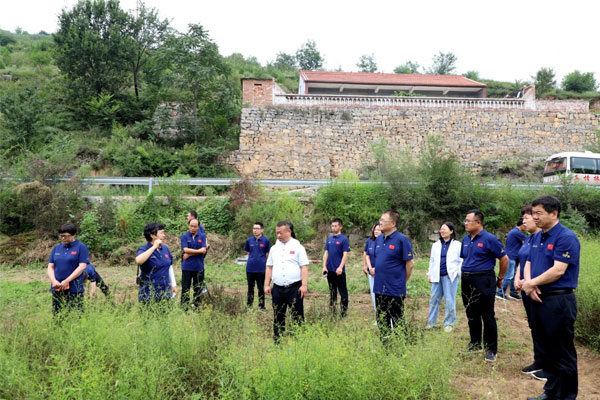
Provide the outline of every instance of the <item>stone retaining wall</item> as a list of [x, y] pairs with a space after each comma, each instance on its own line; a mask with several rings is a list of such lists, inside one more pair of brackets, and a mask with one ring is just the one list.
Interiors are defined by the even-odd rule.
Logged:
[[416, 155], [430, 133], [441, 134], [449, 145], [465, 164], [478, 165], [482, 160], [498, 161], [522, 157], [544, 157], [560, 151], [581, 151], [596, 141], [596, 132], [599, 128], [600, 115], [587, 112], [506, 110], [369, 108], [332, 107], [328, 108], [271, 106], [264, 108], [243, 108], [241, 118], [240, 148], [221, 161], [231, 165], [243, 175], [260, 178], [324, 179], [338, 176], [346, 168], [358, 173], [371, 159], [370, 144], [384, 139], [392, 149], [408, 149]]

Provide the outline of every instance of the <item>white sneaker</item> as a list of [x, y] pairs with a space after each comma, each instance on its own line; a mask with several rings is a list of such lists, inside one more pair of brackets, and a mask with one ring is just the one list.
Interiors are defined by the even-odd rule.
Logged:
[[453, 331], [453, 326], [449, 325], [448, 325], [444, 327], [444, 331], [447, 333], [449, 333]]

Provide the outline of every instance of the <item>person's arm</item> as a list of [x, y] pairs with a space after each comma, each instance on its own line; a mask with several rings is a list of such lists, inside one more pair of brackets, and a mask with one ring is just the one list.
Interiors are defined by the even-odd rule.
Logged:
[[500, 288], [502, 287], [502, 283], [508, 267], [509, 260], [507, 255], [505, 255], [499, 259], [499, 271], [497, 279], [497, 287]]
[[307, 292], [307, 287], [308, 271], [308, 267], [307, 265], [303, 265], [302, 267], [301, 265], [301, 279], [302, 281], [301, 286], [299, 289], [300, 295], [301, 293], [301, 298], [304, 298]]
[[94, 297], [96, 290], [96, 286], [97, 288], [96, 282], [92, 281], [90, 282], [89, 291], [89, 298], [92, 299], [90, 298]]
[[326, 273], [327, 272], [327, 268], [328, 252], [329, 251], [325, 250], [323, 256], [323, 266], [322, 273]]
[[202, 254], [206, 254], [207, 250], [206, 246], [199, 249], [194, 249], [186, 247], [184, 249], [183, 247], [183, 252], [192, 256], [200, 255]]
[[339, 275], [340, 275], [343, 273], [343, 269], [345, 265], [346, 261], [348, 257], [349, 252], [344, 250], [343, 255], [341, 262], [339, 266], [336, 270], [336, 274]]
[[137, 265], [141, 265], [145, 263], [150, 257], [155, 250], [159, 247], [162, 242], [160, 239], [156, 239], [151, 247], [146, 250], [142, 253], [136, 256], [135, 261]]
[[363, 267], [363, 273], [366, 275], [368, 275], [369, 268], [369, 264], [368, 257], [367, 253], [363, 251], [362, 255]]
[[431, 276], [433, 269], [435, 265], [435, 261], [434, 252], [435, 242], [432, 246], [430, 255], [429, 266], [427, 273], [427, 277], [428, 283], [431, 283]]
[[407, 260], [405, 264], [406, 270], [406, 281], [407, 283], [412, 274], [414, 265], [414, 259], [410, 259], [412, 260]]
[[87, 265], [87, 262], [83, 262], [78, 264], [78, 266], [66, 279], [61, 282], [60, 283], [61, 289], [66, 290], [69, 285], [70, 282], [78, 277], [82, 274], [85, 269]]
[[544, 285], [557, 281], [561, 276], [563, 276], [567, 269], [569, 263], [562, 262], [555, 259], [553, 266], [540, 275], [532, 279], [526, 280], [523, 284], [523, 288], [528, 295], [535, 301], [542, 302], [539, 296], [538, 296], [541, 292], [538, 287]]
[[513, 282], [515, 289], [520, 290], [521, 290], [522, 286], [520, 270], [520, 266], [517, 262], [515, 274]]
[[267, 264], [265, 273], [264, 290], [265, 294], [270, 295], [271, 293], [271, 289], [270, 285], [272, 274], [272, 265], [268, 265]]
[[48, 265], [47, 270], [47, 274], [50, 280], [52, 287], [56, 289], [60, 287], [60, 282], [56, 280], [55, 275], [55, 264], [51, 262]]

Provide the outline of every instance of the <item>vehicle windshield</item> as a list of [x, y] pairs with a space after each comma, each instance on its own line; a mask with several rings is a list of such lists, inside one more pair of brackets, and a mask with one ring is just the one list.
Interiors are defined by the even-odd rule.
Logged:
[[551, 160], [546, 161], [543, 174], [544, 177], [549, 176], [555, 175], [561, 173], [565, 173], [566, 169], [566, 156], [561, 158], [555, 158]]

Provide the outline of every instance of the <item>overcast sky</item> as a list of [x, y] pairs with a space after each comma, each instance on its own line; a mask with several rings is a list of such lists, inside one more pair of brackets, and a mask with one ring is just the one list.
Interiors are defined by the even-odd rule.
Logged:
[[[600, 51], [598, 47], [598, 27], [600, 23], [600, 0], [506, 0], [502, 1], [478, 0], [349, 1], [326, 0], [280, 1], [257, 0], [251, 1], [203, 0], [146, 0], [146, 5], [158, 9], [161, 18], [168, 18], [176, 29], [185, 31], [188, 23], [199, 23], [206, 28], [224, 56], [235, 52], [255, 56], [262, 64], [274, 60], [278, 51], [293, 54], [308, 39], [314, 40], [325, 61], [326, 70], [341, 67], [345, 71], [356, 71], [359, 57], [364, 54], [374, 54], [380, 72], [392, 72], [395, 67], [410, 60], [429, 68], [433, 55], [441, 51], [454, 53], [458, 58], [456, 74], [477, 70], [482, 78], [510, 81], [527, 80], [541, 67], [553, 68], [559, 83], [566, 74], [575, 70], [594, 73], [596, 80], [600, 82]], [[17, 26], [30, 33], [57, 31], [57, 15], [64, 7], [71, 8], [77, 0], [12, 0], [2, 2], [0, 9], [0, 29], [14, 31]], [[136, 0], [120, 0], [124, 10], [135, 10]]]

